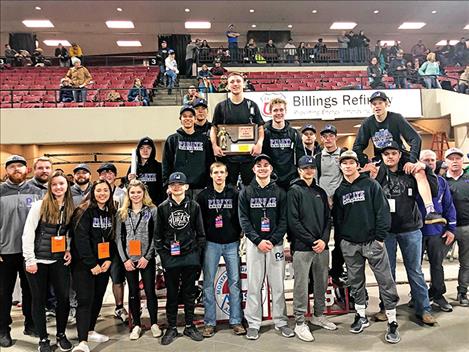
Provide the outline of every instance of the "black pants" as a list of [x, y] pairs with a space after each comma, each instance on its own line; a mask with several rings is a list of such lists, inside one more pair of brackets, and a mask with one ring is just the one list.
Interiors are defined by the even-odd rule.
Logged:
[[192, 71], [192, 67], [194, 62], [194, 59], [188, 59], [185, 61], [186, 67], [186, 76], [189, 77], [193, 77]]
[[76, 262], [72, 268], [72, 276], [77, 299], [78, 303], [76, 315], [78, 338], [79, 341], [87, 341], [88, 337], [88, 332], [95, 329], [96, 322], [102, 306], [103, 299], [109, 279], [109, 270], [105, 273], [97, 275], [93, 275], [90, 270], [80, 262]]
[[237, 184], [239, 175], [241, 176], [242, 183], [246, 186], [250, 184], [254, 175], [252, 169], [253, 165], [253, 161], [250, 160], [241, 162], [237, 161], [233, 161], [231, 158], [227, 157], [220, 160], [225, 163], [227, 167], [228, 171], [228, 182], [234, 186], [238, 185]]
[[446, 288], [444, 278], [443, 261], [447, 254], [450, 247], [445, 245], [445, 239], [440, 236], [423, 236], [423, 243], [422, 250], [427, 252], [428, 257], [430, 265], [430, 269], [431, 281], [429, 291], [429, 297], [436, 299], [441, 298], [446, 291]]
[[37, 264], [38, 268], [36, 274], [25, 273], [31, 289], [32, 301], [32, 311], [33, 319], [36, 331], [41, 339], [47, 338], [47, 334], [45, 310], [46, 306], [49, 282], [50, 282], [54, 290], [57, 301], [56, 317], [57, 329], [57, 335], [66, 333], [65, 332], [70, 307], [69, 300], [69, 290], [70, 274], [69, 267], [64, 265], [64, 260], [58, 260], [54, 263], [50, 264]]
[[145, 293], [147, 301], [147, 307], [150, 316], [150, 320], [152, 325], [157, 323], [157, 299], [155, 291], [155, 281], [156, 275], [155, 260], [153, 259], [148, 262], [146, 269], [136, 269], [133, 271], [126, 271], [125, 275], [127, 279], [129, 291], [129, 306], [134, 326], [135, 325], [141, 326], [141, 322], [140, 318], [141, 314], [140, 309], [141, 305], [140, 301], [139, 274], [142, 278]]
[[343, 255], [341, 247], [341, 240], [338, 236], [334, 235], [335, 236], [334, 240], [335, 240], [334, 248], [331, 255], [332, 255], [331, 264], [330, 276], [334, 278], [334, 279], [338, 278], [343, 274], [344, 270], [344, 265], [345, 261]]
[[10, 326], [12, 322], [11, 315], [12, 297], [18, 273], [19, 274], [22, 291], [22, 311], [25, 318], [24, 326], [29, 328], [33, 328], [33, 324], [31, 308], [31, 292], [27, 281], [23, 264], [24, 260], [21, 252], [17, 254], [4, 254], [0, 255], [2, 259], [0, 262], [0, 334], [4, 334], [10, 331]]
[[176, 327], [178, 306], [178, 300], [179, 292], [182, 292], [184, 306], [185, 320], [186, 325], [192, 325], [194, 316], [196, 294], [197, 292], [195, 282], [200, 274], [200, 267], [196, 266], [187, 266], [185, 267], [180, 267], [165, 270], [164, 275], [167, 293], [166, 313], [169, 327]]

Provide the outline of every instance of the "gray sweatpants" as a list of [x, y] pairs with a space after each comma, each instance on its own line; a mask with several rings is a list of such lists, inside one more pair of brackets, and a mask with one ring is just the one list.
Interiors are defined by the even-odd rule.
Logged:
[[355, 301], [355, 304], [362, 305], [366, 305], [366, 287], [365, 262], [367, 259], [378, 284], [380, 297], [382, 298], [385, 309], [388, 310], [395, 309], [399, 298], [397, 291], [395, 282], [392, 276], [388, 256], [385, 247], [375, 240], [367, 243], [353, 243], [342, 239], [341, 243], [341, 247], [347, 268], [348, 276], [348, 283], [351, 289], [351, 294]]
[[247, 300], [244, 314], [250, 328], [259, 329], [261, 325], [262, 317], [262, 288], [265, 277], [267, 275], [268, 282], [272, 299], [272, 315], [276, 327], [281, 327], [287, 325], [286, 307], [284, 293], [285, 260], [284, 257], [283, 244], [275, 246], [270, 252], [264, 253], [259, 250], [250, 240], [246, 240], [246, 254], [247, 276]]
[[309, 273], [312, 272], [314, 279], [314, 315], [319, 316], [323, 315], [325, 308], [325, 294], [327, 287], [329, 260], [329, 250], [325, 250], [319, 254], [312, 251], [305, 252], [303, 251], [296, 251], [293, 255], [294, 282], [293, 299], [293, 306], [295, 319], [297, 324], [301, 324], [305, 322], [305, 315], [309, 301], [308, 287]]
[[466, 294], [468, 290], [469, 280], [469, 225], [464, 226], [460, 226], [456, 227], [455, 235], [458, 245], [458, 256], [460, 264], [459, 272], [458, 277], [458, 293]]

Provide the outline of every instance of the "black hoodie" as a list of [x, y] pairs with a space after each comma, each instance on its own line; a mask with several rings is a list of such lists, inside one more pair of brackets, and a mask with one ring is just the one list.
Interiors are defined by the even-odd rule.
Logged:
[[[138, 161], [137, 170], [137, 179], [143, 182], [147, 186], [149, 194], [154, 204], [157, 205], [161, 203], [166, 197], [163, 187], [162, 170], [162, 164], [155, 159], [156, 153], [156, 148], [154, 144], [152, 139], [148, 137], [143, 137], [139, 142], [136, 148], [137, 157]], [[149, 158], [144, 165], [142, 162], [139, 150], [144, 140], [150, 140], [152, 144], [152, 150]], [[131, 171], [130, 166], [126, 174], [128, 175]]]
[[[201, 208], [205, 231], [208, 241], [220, 244], [225, 244], [239, 241], [241, 232], [238, 215], [238, 192], [233, 186], [228, 184], [225, 187], [222, 192], [217, 192], [211, 185], [198, 194], [197, 201]], [[221, 221], [216, 222], [217, 216], [221, 216]]]
[[303, 179], [297, 178], [291, 182], [287, 195], [288, 207], [287, 206], [288, 234], [292, 242], [292, 249], [296, 251], [313, 251], [314, 242], [320, 239], [324, 241], [327, 249], [329, 240], [331, 226], [328, 198], [324, 190], [317, 185], [314, 180], [309, 187]]
[[374, 240], [384, 241], [389, 231], [391, 220], [389, 206], [382, 189], [378, 182], [369, 178], [366, 174], [359, 174], [361, 175], [350, 184], [345, 178], [335, 192], [333, 200], [333, 214], [335, 233], [341, 238], [353, 243], [363, 243], [370, 242]]
[[[263, 240], [268, 240], [274, 245], [278, 245], [283, 243], [283, 238], [287, 230], [287, 212], [286, 195], [285, 191], [281, 188], [272, 180], [268, 185], [262, 188], [258, 183], [255, 177], [251, 183], [242, 190], [239, 197], [239, 216], [241, 227], [247, 238], [253, 242], [256, 246]], [[269, 218], [269, 231], [265, 232], [261, 231], [261, 222], [263, 217]]]
[[274, 171], [278, 178], [277, 184], [286, 189], [294, 178], [298, 177], [296, 165], [299, 158], [305, 154], [301, 138], [297, 130], [291, 127], [288, 121], [285, 121], [285, 126], [281, 129], [275, 129], [272, 125], [272, 121], [268, 121], [265, 125], [265, 135], [262, 149], [263, 153], [269, 155], [272, 159]]
[[209, 168], [214, 159], [210, 142], [205, 134], [198, 132], [188, 135], [181, 127], [175, 133], [169, 136], [165, 142], [163, 158], [163, 180], [165, 184], [172, 173], [177, 171], [185, 174], [187, 178], [188, 183], [192, 189], [201, 189], [206, 187], [209, 180]]

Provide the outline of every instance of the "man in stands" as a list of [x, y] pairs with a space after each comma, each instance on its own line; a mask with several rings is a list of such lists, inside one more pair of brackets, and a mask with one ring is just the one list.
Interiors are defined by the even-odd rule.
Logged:
[[188, 91], [186, 95], [184, 95], [183, 100], [183, 105], [194, 105], [192, 104], [196, 101], [195, 100], [200, 98], [199, 93], [194, 85], [190, 85], [188, 88]]
[[39, 157], [33, 164], [33, 169], [34, 177], [28, 182], [32, 185], [36, 187], [40, 190], [42, 195], [46, 194], [47, 189], [47, 185], [52, 169], [52, 163], [48, 157]]
[[91, 188], [90, 175], [91, 177], [91, 170], [87, 164], [82, 163], [77, 165], [73, 170], [75, 183], [71, 188], [71, 190], [75, 207], [79, 205], [84, 197], [85, 198]]
[[10, 347], [13, 343], [10, 335], [12, 297], [16, 280], [19, 273], [22, 292], [22, 308], [25, 319], [24, 324], [24, 335], [37, 336], [34, 330], [31, 308], [31, 292], [25, 276], [24, 261], [22, 251], [22, 238], [23, 228], [32, 203], [41, 198], [41, 190], [25, 180], [28, 172], [26, 160], [22, 156], [14, 155], [6, 159], [5, 166], [7, 178], [6, 182], [0, 184], [0, 299], [0, 347]]
[[166, 68], [165, 64], [165, 60], [168, 56], [169, 48], [168, 50], [167, 42], [163, 40], [160, 45], [160, 47], [156, 55], [158, 66], [159, 64], [159, 71], [157, 79], [159, 85], [164, 86], [165, 86], [165, 84], [164, 80]]
[[[441, 215], [435, 212], [433, 204], [431, 190], [424, 170], [415, 167], [415, 164], [418, 160], [421, 147], [421, 137], [404, 117], [400, 114], [388, 111], [390, 101], [386, 94], [381, 91], [377, 91], [370, 96], [370, 104], [374, 114], [366, 118], [361, 125], [354, 143], [353, 149], [357, 154], [359, 161], [363, 171], [371, 171], [372, 174], [377, 174], [377, 168], [375, 163], [369, 161], [367, 156], [363, 153], [372, 139], [376, 163], [382, 159], [379, 151], [393, 141], [399, 145], [402, 153], [400, 160], [400, 167], [408, 174], [412, 174], [416, 179], [419, 193], [423, 200], [426, 210], [425, 223], [428, 224], [441, 222], [445, 222]], [[401, 138], [403, 138], [410, 146], [410, 152], [406, 150]]]
[[81, 60], [77, 57], [72, 57], [71, 60], [73, 67], [69, 69], [66, 75], [71, 81], [72, 86], [74, 89], [73, 94], [75, 102], [86, 102], [87, 91], [86, 86], [90, 84], [92, 80], [92, 77], [88, 70], [83, 66], [81, 64]]
[[316, 129], [314, 125], [312, 124], [306, 124], [302, 127], [301, 131], [302, 135], [302, 140], [305, 152], [306, 155], [313, 156], [320, 152], [321, 148], [319, 144], [316, 140]]
[[388, 71], [389, 71], [390, 75], [394, 78], [394, 82], [397, 88], [401, 88], [403, 89], [407, 88], [407, 74], [406, 61], [403, 57], [404, 54], [402, 50], [397, 52], [396, 57], [391, 60]]
[[219, 158], [225, 157], [225, 153], [217, 143], [217, 126], [221, 124], [255, 124], [258, 132], [258, 141], [252, 148], [249, 155], [244, 155], [226, 156], [223, 160], [228, 168], [228, 175], [229, 181], [232, 185], [236, 184], [240, 175], [244, 185], [248, 185], [253, 178], [252, 167], [253, 157], [261, 154], [264, 137], [264, 123], [259, 108], [256, 103], [248, 99], [244, 98], [243, 90], [244, 80], [241, 74], [233, 72], [228, 76], [228, 88], [231, 93], [228, 99], [217, 104], [215, 108], [212, 121], [213, 125], [211, 131], [211, 141], [214, 155]]
[[198, 45], [200, 41], [199, 39], [195, 39], [197, 40], [195, 42], [191, 40], [189, 42], [186, 47], [185, 66], [186, 64], [186, 77], [190, 78], [193, 77], [192, 68], [193, 68], [194, 58], [196, 57], [197, 53]]
[[233, 62], [238, 62], [238, 38], [241, 34], [237, 32], [236, 33], [234, 24], [230, 24], [227, 29], [226, 34], [228, 41], [228, 47], [232, 63]]
[[223, 67], [222, 66], [222, 62], [219, 60], [215, 60], [214, 65], [210, 70], [211, 74], [214, 76], [222, 76], [226, 74], [227, 74], [228, 71]]

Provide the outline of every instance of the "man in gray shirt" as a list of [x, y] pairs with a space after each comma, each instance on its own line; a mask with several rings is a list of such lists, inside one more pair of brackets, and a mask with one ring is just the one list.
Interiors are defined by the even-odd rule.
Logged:
[[192, 68], [195, 59], [197, 54], [197, 50], [199, 45], [200, 39], [196, 39], [195, 43], [191, 40], [190, 40], [186, 47], [186, 55], [185, 59], [186, 71], [186, 75], [188, 78], [193, 77]]

